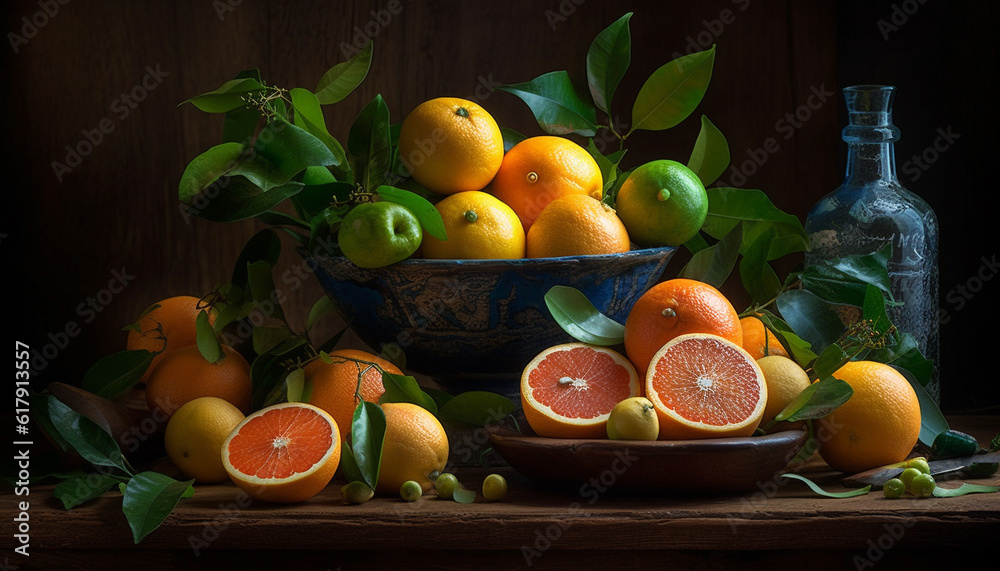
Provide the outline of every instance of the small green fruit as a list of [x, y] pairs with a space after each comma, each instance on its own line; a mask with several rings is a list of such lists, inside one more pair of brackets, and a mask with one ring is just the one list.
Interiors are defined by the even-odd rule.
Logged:
[[929, 474], [919, 474], [912, 479], [909, 486], [909, 491], [915, 496], [923, 498], [930, 497], [936, 487], [935, 479]]
[[506, 495], [508, 487], [504, 477], [494, 473], [485, 478], [482, 491], [484, 498], [488, 501], [497, 501], [501, 499]]
[[340, 490], [340, 494], [343, 501], [349, 504], [355, 505], [364, 503], [368, 501], [373, 497], [374, 493], [373, 489], [363, 482], [359, 481], [353, 481], [343, 486]]
[[903, 470], [903, 471], [898, 477], [905, 485], [907, 490], [912, 492], [911, 488], [911, 484], [914, 478], [922, 474], [922, 473], [919, 469], [910, 467]]
[[418, 249], [422, 240], [422, 232], [419, 222], [414, 214], [402, 205], [385, 201], [360, 204], [351, 209], [341, 221], [338, 233], [338, 243], [344, 255], [352, 262], [360, 267], [369, 268], [383, 267], [406, 259]]
[[457, 478], [451, 473], [442, 473], [437, 478], [434, 483], [435, 490], [439, 498], [452, 500], [455, 490], [459, 488], [459, 483]]
[[408, 502], [413, 502], [418, 500], [423, 494], [423, 490], [420, 484], [415, 481], [411, 480], [403, 483], [400, 489], [400, 495], [402, 499]]
[[899, 498], [906, 492], [906, 486], [899, 478], [892, 478], [885, 483], [883, 489], [884, 497], [892, 499]]

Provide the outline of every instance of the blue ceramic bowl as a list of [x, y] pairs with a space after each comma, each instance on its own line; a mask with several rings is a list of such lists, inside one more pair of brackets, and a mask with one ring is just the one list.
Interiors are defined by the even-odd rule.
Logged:
[[511, 260], [440, 260], [412, 259], [377, 269], [360, 268], [343, 257], [316, 259], [315, 274], [359, 338], [378, 352], [385, 344], [396, 343], [405, 353], [407, 370], [431, 377], [453, 393], [468, 390], [487, 390], [517, 395], [521, 370], [534, 356], [547, 347], [572, 340], [553, 320], [544, 302], [544, 294], [554, 285], [572, 286], [583, 292], [597, 309], [622, 324], [636, 299], [659, 280], [675, 248], [666, 247], [634, 250], [623, 254]]

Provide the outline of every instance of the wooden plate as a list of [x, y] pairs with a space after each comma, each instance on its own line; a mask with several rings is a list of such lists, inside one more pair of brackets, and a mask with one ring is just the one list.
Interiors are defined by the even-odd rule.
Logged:
[[597, 482], [614, 491], [726, 493], [744, 492], [758, 489], [758, 484], [771, 481], [779, 475], [806, 443], [809, 434], [803, 430], [791, 430], [764, 436], [677, 441], [631, 441], [599, 439], [567, 439], [549, 438], [504, 431], [491, 434], [490, 441], [497, 453], [519, 474], [539, 483], [577, 488]]

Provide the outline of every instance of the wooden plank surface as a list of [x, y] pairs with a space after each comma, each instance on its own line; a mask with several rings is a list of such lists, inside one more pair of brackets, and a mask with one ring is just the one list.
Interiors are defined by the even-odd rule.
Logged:
[[[801, 550], [862, 554], [880, 544], [915, 556], [930, 548], [949, 548], [966, 555], [990, 543], [1000, 529], [1000, 494], [978, 494], [949, 498], [887, 500], [877, 491], [864, 496], [839, 500], [818, 497], [797, 481], [762, 482], [757, 492], [730, 496], [630, 495], [616, 493], [613, 484], [605, 491], [541, 488], [505, 466], [493, 469], [507, 477], [511, 490], [503, 502], [462, 504], [426, 496], [414, 504], [383, 496], [356, 507], [341, 503], [338, 479], [312, 500], [298, 505], [278, 506], [251, 501], [232, 485], [198, 486], [196, 496], [181, 503], [161, 527], [135, 546], [121, 509], [120, 494], [112, 492], [87, 505], [66, 512], [50, 494], [51, 485], [31, 488], [31, 561], [80, 561], [103, 557], [131, 561], [147, 556], [167, 564], [174, 558], [212, 561], [226, 553], [260, 562], [288, 550], [304, 554], [314, 564], [329, 560], [392, 564], [388, 553], [420, 553], [414, 561], [431, 561], [427, 552], [453, 552], [456, 561], [490, 560], [499, 553], [504, 566], [591, 560], [584, 552], [600, 560], [611, 553], [710, 552], [726, 552], [725, 558], [771, 558], [779, 552]], [[955, 424], [983, 441], [1000, 430], [999, 417], [974, 417]], [[803, 471], [831, 490], [838, 490], [840, 476], [815, 459]], [[462, 482], [474, 490], [488, 472], [482, 468], [461, 467], [455, 471]], [[0, 511], [14, 514], [17, 498], [8, 492], [0, 497]], [[1000, 475], [976, 482], [1000, 486]], [[12, 547], [10, 534], [0, 540], [5, 553]]]

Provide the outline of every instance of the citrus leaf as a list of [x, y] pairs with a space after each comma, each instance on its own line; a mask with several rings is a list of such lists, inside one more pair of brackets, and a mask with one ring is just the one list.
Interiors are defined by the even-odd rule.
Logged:
[[392, 165], [393, 153], [390, 131], [389, 111], [381, 95], [376, 95], [362, 110], [350, 128], [348, 142], [348, 147], [351, 157], [351, 166], [356, 180], [365, 190], [373, 191], [386, 179]]
[[158, 353], [145, 350], [127, 350], [114, 353], [101, 358], [88, 369], [83, 378], [82, 388], [105, 398], [114, 399], [128, 392], [143, 376]]
[[[258, 124], [262, 118], [261, 112], [253, 107], [244, 105], [225, 112], [222, 138], [223, 142], [233, 142], [248, 146], [252, 141], [257, 129]], [[259, 69], [252, 68], [238, 73], [234, 79], [252, 79], [263, 85]]]
[[201, 310], [196, 319], [196, 341], [199, 351], [206, 361], [213, 364], [219, 362], [223, 357], [223, 353], [220, 342], [217, 337], [206, 310]]
[[194, 479], [181, 482], [157, 472], [147, 471], [133, 476], [125, 487], [122, 508], [133, 534], [134, 543], [138, 543], [161, 524], [182, 498], [192, 496]]
[[231, 142], [214, 146], [193, 159], [186, 167], [180, 179], [178, 194], [179, 200], [186, 204], [191, 203], [193, 198], [228, 173], [244, 152], [244, 144]]
[[264, 315], [287, 322], [280, 304], [277, 299], [276, 290], [273, 279], [273, 267], [266, 259], [247, 264], [248, 285], [253, 300]]
[[809, 367], [817, 357], [817, 354], [811, 350], [811, 346], [809, 342], [804, 340], [797, 335], [786, 322], [768, 311], [762, 310], [758, 316], [769, 330], [774, 333], [784, 347], [790, 351], [790, 355], [795, 359], [798, 364], [804, 368]]
[[628, 133], [638, 130], [664, 130], [677, 125], [693, 112], [704, 96], [711, 78], [715, 57], [715, 45], [711, 49], [683, 56], [665, 64], [653, 72], [641, 88], [634, 103], [632, 113], [632, 125]]
[[333, 301], [329, 296], [324, 294], [321, 298], [314, 303], [309, 312], [307, 319], [306, 330], [310, 330], [320, 319], [333, 311], [336, 307]]
[[703, 185], [707, 187], [718, 179], [729, 165], [731, 158], [728, 143], [725, 137], [706, 115], [701, 115], [701, 128], [690, 156], [687, 165], [691, 170], [697, 174]]
[[500, 129], [504, 146], [504, 153], [506, 153], [518, 143], [526, 139], [527, 137], [513, 129], [506, 127], [501, 127]]
[[552, 286], [544, 296], [546, 305], [555, 320], [565, 332], [579, 341], [596, 345], [609, 346], [616, 345], [624, 342], [624, 326], [598, 311], [582, 292], [569, 286]]
[[270, 352], [279, 345], [292, 337], [292, 332], [288, 327], [284, 326], [273, 327], [267, 326], [257, 326], [253, 328], [252, 337], [252, 341], [255, 353], [261, 355]]
[[96, 423], [78, 413], [62, 402], [50, 395], [47, 402], [49, 418], [53, 426], [65, 442], [77, 452], [85, 460], [96, 466], [104, 466], [118, 468], [129, 474], [133, 473], [131, 468], [113, 437]]
[[904, 376], [913, 388], [916, 394], [920, 408], [921, 427], [918, 439], [924, 446], [932, 447], [937, 437], [941, 434], [950, 431], [950, 425], [935, 401], [927, 391], [914, 377], [907, 369], [896, 369]]
[[513, 401], [501, 395], [486, 391], [467, 391], [454, 396], [439, 408], [439, 417], [480, 427], [486, 426], [503, 418], [512, 413], [515, 407]]
[[287, 369], [282, 365], [283, 357], [270, 353], [256, 357], [251, 364], [252, 403], [254, 411], [261, 408], [274, 391], [275, 387], [280, 385], [288, 375]]
[[872, 486], [870, 485], [854, 490], [842, 492], [828, 492], [824, 490], [807, 478], [797, 474], [785, 473], [780, 475], [782, 477], [799, 480], [807, 484], [810, 489], [819, 495], [830, 498], [839, 499], [855, 497], [868, 494]]
[[853, 390], [849, 384], [839, 379], [832, 377], [824, 377], [808, 386], [780, 412], [776, 415], [775, 420], [779, 422], [784, 421], [794, 422], [796, 421], [822, 418], [850, 399], [853, 394]]
[[350, 482], [355, 481], [365, 482], [365, 477], [359, 467], [352, 448], [349, 443], [345, 442], [339, 469], [343, 472], [344, 477]]
[[[715, 244], [698, 250], [679, 272], [678, 277], [698, 280], [718, 288], [722, 287], [730, 275], [737, 261], [742, 241], [742, 227], [738, 224], [721, 240]], [[704, 241], [699, 232], [697, 237]]]
[[817, 378], [822, 378], [831, 376], [835, 373], [846, 363], [850, 360], [850, 356], [842, 349], [840, 345], [834, 343], [829, 345], [822, 351], [813, 364], [812, 368]]
[[440, 213], [432, 203], [415, 193], [392, 186], [382, 185], [375, 190], [384, 200], [402, 205], [415, 215], [425, 232], [440, 240], [447, 240], [446, 230]]
[[891, 244], [887, 244], [882, 250], [864, 255], [847, 256], [830, 260], [818, 260], [806, 267], [800, 276], [804, 288], [830, 303], [863, 306], [868, 285], [873, 285], [883, 292], [889, 300], [893, 300], [890, 280], [886, 267], [891, 251]]
[[195, 197], [190, 204], [183, 204], [182, 211], [187, 215], [192, 215], [216, 222], [234, 222], [256, 217], [262, 213], [271, 209], [286, 199], [298, 194], [304, 186], [298, 182], [291, 182], [279, 187], [274, 187], [266, 192], [242, 175], [222, 178], [200, 195]]
[[776, 306], [781, 315], [798, 336], [808, 342], [813, 351], [821, 353], [832, 343], [839, 339], [844, 330], [843, 322], [830, 305], [811, 292], [806, 290], [794, 289], [783, 292], [776, 298]]
[[334, 156], [336, 161], [332, 166], [339, 166], [347, 164], [346, 154], [342, 146], [328, 131], [320, 104], [317, 98], [311, 91], [301, 88], [292, 88], [289, 93], [292, 101], [294, 113], [294, 124], [304, 129], [322, 142]]
[[243, 291], [248, 291], [247, 265], [252, 262], [265, 261], [272, 265], [276, 264], [281, 252], [281, 242], [274, 230], [270, 229], [263, 229], [250, 238], [243, 247], [235, 263], [230, 283]]
[[516, 95], [529, 106], [539, 126], [548, 134], [559, 135], [575, 133], [585, 137], [590, 137], [597, 133], [596, 112], [593, 106], [581, 98], [566, 71], [555, 71], [540, 76], [528, 82], [501, 86], [497, 89]]
[[355, 410], [352, 421], [351, 436], [353, 447], [353, 455], [364, 482], [374, 489], [377, 483], [379, 472], [386, 425], [384, 413], [379, 405], [362, 400]]
[[66, 479], [55, 486], [52, 494], [63, 503], [64, 509], [68, 510], [101, 496], [122, 480], [117, 477], [94, 473], [90, 473]]
[[[722, 239], [739, 222], [743, 221], [744, 235], [743, 243], [748, 246], [754, 243], [759, 236], [769, 231], [774, 230], [774, 238], [781, 238], [786, 241], [794, 240], [804, 249], [808, 247], [808, 237], [798, 217], [781, 210], [774, 205], [764, 192], [759, 190], [724, 187], [712, 187], [706, 189], [709, 203], [706, 220], [702, 228], [707, 234], [717, 239]], [[773, 242], [767, 254], [767, 260], [777, 259], [775, 248]]]
[[739, 271], [742, 283], [754, 302], [764, 303], [776, 297], [781, 290], [781, 283], [773, 269], [767, 261], [767, 255], [775, 233], [771, 228], [769, 231], [759, 236], [745, 251], [739, 265]]
[[991, 493], [1000, 491], [1000, 486], [991, 486], [967, 483], [963, 483], [959, 488], [953, 489], [947, 489], [936, 486], [932, 493], [933, 496], [940, 498], [957, 497], [972, 493]]
[[341, 160], [330, 150], [324, 142], [308, 131], [297, 126], [278, 116], [271, 120], [262, 130], [255, 142], [252, 155], [236, 163], [230, 171], [229, 175], [243, 175], [265, 192], [288, 183], [295, 176], [310, 166], [335, 166], [341, 164]]
[[306, 382], [304, 369], [298, 368], [289, 373], [285, 379], [285, 396], [287, 402], [310, 402], [311, 396], [311, 385]]
[[267, 89], [258, 79], [248, 78], [238, 78], [226, 82], [215, 90], [196, 96], [181, 103], [190, 103], [202, 111], [210, 113], [223, 113], [238, 108], [247, 106], [244, 97], [248, 94], [255, 93]]
[[424, 392], [414, 377], [383, 372], [382, 381], [385, 391], [378, 402], [382, 403], [401, 402], [416, 404], [436, 415], [438, 411], [436, 403], [432, 397]]
[[369, 41], [363, 48], [348, 61], [339, 63], [325, 72], [319, 81], [315, 90], [316, 98], [321, 105], [328, 105], [341, 101], [349, 95], [365, 78], [371, 66], [373, 47], [373, 42]]
[[609, 110], [613, 96], [630, 63], [631, 45], [629, 22], [633, 12], [628, 12], [597, 35], [589, 47], [586, 60], [587, 68], [588, 86], [596, 106], [603, 111], [610, 114]]

